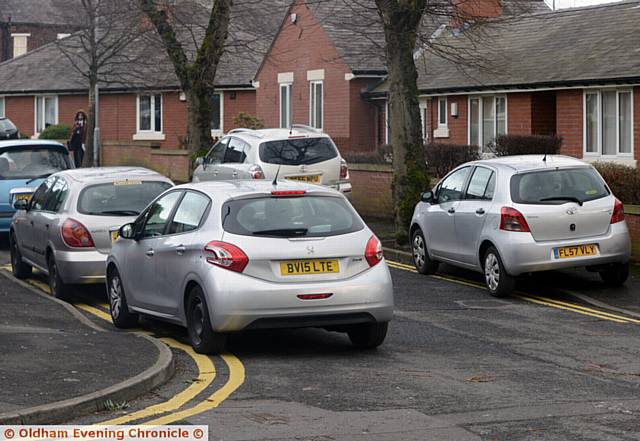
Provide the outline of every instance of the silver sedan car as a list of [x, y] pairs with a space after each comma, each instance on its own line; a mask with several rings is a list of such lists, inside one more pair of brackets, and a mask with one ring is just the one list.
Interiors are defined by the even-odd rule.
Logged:
[[70, 284], [103, 283], [105, 278], [106, 259], [117, 236], [120, 226], [133, 220], [155, 197], [174, 185], [169, 179], [148, 169], [136, 167], [115, 167], [111, 168], [92, 168], [68, 170], [51, 175], [38, 187], [30, 201], [20, 200], [15, 203], [16, 212], [10, 227], [10, 246], [13, 274], [19, 278], [27, 278], [34, 267], [48, 275], [51, 292], [55, 297], [63, 299], [68, 297]]
[[123, 328], [135, 325], [142, 314], [186, 326], [194, 349], [201, 353], [216, 353], [224, 349], [226, 333], [252, 329], [318, 327], [347, 333], [355, 347], [374, 348], [383, 343], [393, 312], [393, 293], [391, 277], [383, 257], [381, 243], [361, 219], [342, 194], [332, 189], [311, 184], [282, 181], [275, 183], [263, 180], [214, 181], [178, 186], [165, 193], [149, 206], [135, 222], [123, 226], [108, 260], [107, 284], [114, 326]]
[[570, 157], [527, 155], [479, 161], [463, 164], [448, 174], [433, 190], [422, 195], [422, 201], [416, 206], [411, 225], [411, 233], [414, 262], [418, 271], [429, 275], [436, 271], [440, 262], [483, 272], [488, 290], [494, 296], [507, 296], [514, 287], [515, 277], [525, 273], [585, 266], [589, 271], [599, 272], [605, 283], [612, 285], [622, 285], [629, 275], [630, 240], [622, 203], [616, 199], [603, 179], [591, 165]]

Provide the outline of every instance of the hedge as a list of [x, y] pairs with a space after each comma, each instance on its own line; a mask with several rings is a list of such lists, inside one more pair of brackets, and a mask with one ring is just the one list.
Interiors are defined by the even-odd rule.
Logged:
[[497, 156], [525, 155], [530, 154], [557, 154], [560, 150], [562, 143], [562, 138], [554, 136], [532, 135], [499, 135], [490, 148], [491, 148]]
[[43, 130], [39, 135], [39, 139], [54, 140], [66, 140], [70, 138], [71, 131], [71, 127], [67, 125], [63, 124], [57, 125], [50, 125]]
[[477, 146], [452, 144], [443, 144], [435, 143], [426, 145], [425, 150], [428, 168], [430, 173], [433, 177], [442, 177], [454, 168], [463, 163], [480, 159], [479, 150]]
[[624, 203], [634, 205], [640, 205], [640, 169], [626, 166], [610, 162], [595, 162], [594, 166], [606, 181], [614, 195]]

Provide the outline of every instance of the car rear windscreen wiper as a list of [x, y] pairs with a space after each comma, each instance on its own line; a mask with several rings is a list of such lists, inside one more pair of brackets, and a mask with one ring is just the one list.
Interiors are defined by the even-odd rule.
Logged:
[[306, 228], [292, 228], [290, 229], [277, 229], [258, 231], [251, 233], [254, 235], [275, 236], [290, 237], [298, 237], [307, 235], [308, 229]]
[[581, 206], [583, 205], [583, 201], [576, 197], [572, 196], [555, 196], [557, 197], [553, 197], [543, 198], [539, 200], [540, 202], [553, 201], [565, 201], [574, 202], [580, 205]]

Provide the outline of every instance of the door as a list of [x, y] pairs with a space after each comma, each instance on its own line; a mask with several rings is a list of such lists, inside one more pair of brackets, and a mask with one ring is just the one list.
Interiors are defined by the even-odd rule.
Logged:
[[219, 176], [220, 168], [225, 156], [226, 149], [230, 139], [229, 137], [225, 137], [216, 144], [212, 148], [204, 159], [204, 163], [196, 168], [194, 171], [194, 182], [217, 180], [221, 179]]
[[56, 178], [53, 183], [47, 195], [43, 209], [34, 218], [34, 238], [36, 241], [36, 253], [37, 263], [46, 267], [46, 248], [49, 243], [53, 243], [55, 247], [61, 245], [61, 238], [60, 227], [61, 225], [59, 213], [67, 196], [69, 188], [67, 182], [62, 178]]
[[155, 302], [158, 311], [176, 317], [178, 316], [183, 296], [184, 281], [191, 270], [197, 267], [205, 244], [198, 237], [198, 230], [209, 207], [210, 203], [210, 198], [200, 192], [188, 191], [180, 202], [170, 223], [165, 236], [159, 240], [155, 249], [156, 270], [155, 274], [158, 285]]
[[495, 189], [496, 173], [491, 169], [484, 167], [475, 167], [472, 174], [464, 196], [456, 208], [455, 221], [456, 236], [458, 241], [455, 259], [463, 263], [474, 265], [478, 263], [477, 254], [479, 247], [479, 240], [488, 214], [490, 210]]
[[159, 287], [156, 275], [156, 249], [162, 242], [168, 222], [183, 192], [179, 191], [172, 191], [159, 199], [151, 205], [136, 223], [137, 240], [129, 241], [126, 257], [123, 279], [131, 301], [131, 305], [153, 311], [158, 311], [159, 304], [157, 291]]
[[23, 256], [42, 267], [46, 267], [46, 265], [40, 257], [40, 253], [44, 254], [44, 247], [40, 242], [42, 235], [39, 236], [37, 229], [40, 224], [40, 217], [43, 210], [45, 209], [48, 196], [56, 179], [52, 177], [45, 180], [36, 190], [30, 203], [29, 209], [25, 215], [24, 221], [20, 222], [20, 226], [18, 232], [19, 236], [19, 240], [22, 246]]
[[250, 147], [247, 143], [235, 137], [231, 137], [225, 153], [224, 158], [219, 170], [219, 179], [225, 180], [242, 179], [250, 179], [251, 175], [248, 171], [248, 166], [244, 164]]
[[427, 229], [427, 245], [435, 256], [455, 260], [457, 243], [455, 229], [454, 217], [458, 204], [462, 197], [463, 192], [471, 167], [467, 166], [454, 171], [443, 180], [439, 185], [436, 192], [436, 203], [432, 204], [427, 210], [425, 218], [425, 225]]

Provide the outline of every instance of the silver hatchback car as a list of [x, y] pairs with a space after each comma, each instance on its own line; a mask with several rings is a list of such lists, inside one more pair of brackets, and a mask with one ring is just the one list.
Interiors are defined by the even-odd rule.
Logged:
[[56, 298], [67, 299], [70, 284], [104, 283], [107, 257], [115, 240], [120, 226], [133, 220], [155, 197], [174, 185], [169, 179], [148, 169], [136, 167], [114, 167], [110, 168], [92, 168], [68, 170], [51, 175], [38, 188], [30, 201], [20, 200], [14, 205], [17, 210], [10, 227], [10, 246], [13, 274], [19, 278], [27, 278], [34, 267], [48, 275], [51, 292]]
[[373, 348], [383, 343], [393, 313], [393, 293], [391, 277], [383, 257], [381, 243], [361, 219], [342, 194], [329, 188], [305, 183], [236, 180], [180, 185], [166, 192], [148, 207], [136, 221], [122, 227], [107, 263], [107, 283], [113, 323], [120, 328], [135, 326], [140, 313], [187, 327], [193, 348], [200, 353], [217, 353], [224, 348], [226, 333], [252, 329], [318, 327], [347, 333], [355, 347]]
[[477, 161], [461, 165], [442, 179], [432, 192], [423, 193], [421, 202], [416, 206], [411, 225], [412, 248], [415, 266], [422, 274], [431, 274], [436, 271], [440, 262], [483, 272], [488, 290], [494, 296], [507, 296], [514, 287], [515, 277], [525, 273], [585, 266], [588, 270], [599, 272], [605, 283], [619, 285], [625, 282], [629, 274], [630, 240], [622, 203], [616, 199], [603, 179], [591, 165], [570, 157], [527, 155]]

